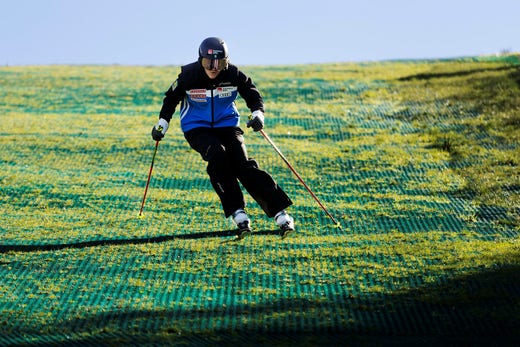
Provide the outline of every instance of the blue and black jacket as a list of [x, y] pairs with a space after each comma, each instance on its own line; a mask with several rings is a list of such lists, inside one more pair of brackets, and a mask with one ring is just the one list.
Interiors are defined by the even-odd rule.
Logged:
[[240, 116], [235, 104], [235, 100], [239, 94], [245, 101], [247, 106], [251, 111], [260, 110], [264, 111], [263, 99], [251, 79], [238, 69], [235, 65], [229, 64], [227, 70], [222, 70], [215, 79], [209, 79], [199, 61], [181, 67], [181, 71], [177, 79], [166, 92], [161, 111], [159, 116], [169, 122], [178, 104], [181, 103], [180, 112], [181, 131], [186, 132], [196, 128], [239, 127]]

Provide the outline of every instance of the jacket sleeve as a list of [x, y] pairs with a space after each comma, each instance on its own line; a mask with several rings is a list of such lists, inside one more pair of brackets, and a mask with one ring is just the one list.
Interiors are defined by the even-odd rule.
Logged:
[[237, 88], [240, 95], [245, 101], [247, 106], [252, 112], [258, 110], [264, 111], [264, 106], [263, 99], [259, 91], [253, 82], [252, 79], [239, 70], [237, 68]]
[[169, 122], [173, 115], [177, 106], [183, 99], [185, 95], [183, 88], [179, 84], [180, 74], [179, 77], [170, 87], [166, 92], [163, 100], [163, 104], [158, 118], [162, 118]]

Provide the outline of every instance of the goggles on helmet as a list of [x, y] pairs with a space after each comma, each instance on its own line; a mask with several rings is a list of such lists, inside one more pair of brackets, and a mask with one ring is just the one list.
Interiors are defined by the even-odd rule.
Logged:
[[202, 66], [206, 69], [211, 70], [216, 70], [220, 71], [226, 69], [228, 65], [228, 58], [216, 59], [207, 58], [203, 57], [201, 61]]

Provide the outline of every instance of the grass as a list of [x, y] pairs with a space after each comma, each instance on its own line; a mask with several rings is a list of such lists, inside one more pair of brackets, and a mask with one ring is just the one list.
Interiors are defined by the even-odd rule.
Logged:
[[[262, 345], [335, 344], [348, 340], [361, 343], [437, 343], [441, 341], [481, 344], [518, 341], [520, 226], [519, 184], [519, 65], [517, 56], [497, 58], [483, 57], [461, 59], [243, 68], [253, 76], [267, 103], [266, 131], [344, 228], [337, 229], [260, 135], [246, 131], [249, 153], [282, 185], [296, 204], [290, 210], [297, 220], [298, 234], [282, 241], [275, 226], [252, 201], [248, 202], [256, 233], [240, 242], [233, 242], [234, 226], [224, 217], [206, 176], [205, 165], [184, 141], [176, 116], [159, 148], [143, 218], [137, 218], [154, 145], [149, 134], [161, 104], [163, 93], [178, 73], [177, 67], [67, 66], [0, 67], [0, 147], [0, 270], [1, 344], [53, 344], [116, 345], [237, 343]], [[241, 99], [238, 108], [247, 115]]]

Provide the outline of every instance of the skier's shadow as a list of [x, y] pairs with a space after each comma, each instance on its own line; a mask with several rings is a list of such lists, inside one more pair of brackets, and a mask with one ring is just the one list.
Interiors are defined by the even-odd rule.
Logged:
[[[223, 231], [197, 232], [186, 234], [164, 235], [149, 237], [126, 239], [104, 239], [90, 240], [78, 242], [51, 244], [28, 244], [24, 245], [20, 244], [0, 244], [0, 253], [6, 253], [11, 251], [16, 252], [53, 251], [70, 248], [84, 248], [111, 245], [132, 245], [152, 243], [159, 243], [174, 240], [194, 240], [208, 238], [230, 238], [221, 243], [237, 242], [238, 230], [225, 230]], [[280, 236], [280, 230], [261, 230], [250, 233], [249, 237], [272, 235], [276, 235]]]

